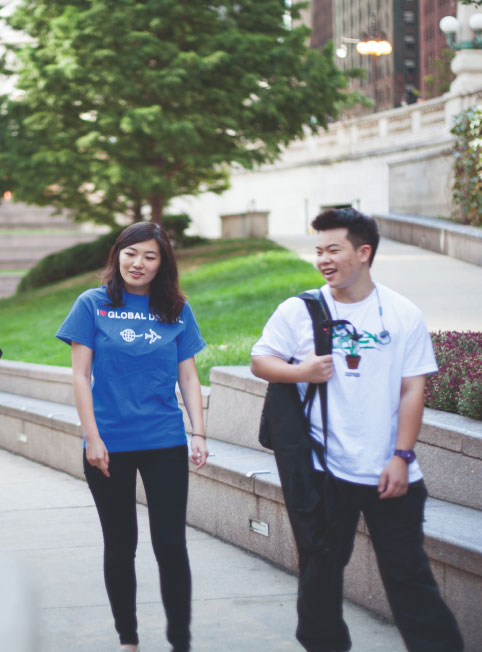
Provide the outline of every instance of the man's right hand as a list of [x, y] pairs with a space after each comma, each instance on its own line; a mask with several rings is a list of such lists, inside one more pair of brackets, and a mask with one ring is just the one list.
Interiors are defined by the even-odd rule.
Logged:
[[313, 351], [298, 365], [296, 365], [296, 369], [299, 374], [299, 382], [307, 382], [316, 384], [326, 382], [333, 376], [334, 368], [333, 358], [331, 354], [328, 355], [318, 356]]

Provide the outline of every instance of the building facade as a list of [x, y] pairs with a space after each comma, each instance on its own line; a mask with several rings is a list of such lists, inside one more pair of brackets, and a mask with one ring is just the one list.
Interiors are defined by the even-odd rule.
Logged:
[[311, 5], [311, 24], [312, 30], [311, 46], [317, 49], [322, 48], [326, 43], [334, 38], [334, 25], [333, 21], [334, 15], [334, 4], [333, 0], [312, 0]]
[[[371, 111], [378, 111], [416, 102], [420, 93], [419, 20], [419, 0], [312, 0], [311, 5], [312, 46], [318, 48], [331, 38], [335, 41], [335, 50], [346, 56], [337, 60], [342, 69], [362, 68], [366, 73], [364, 78], [351, 81], [351, 88], [360, 90], [373, 99], [374, 105]], [[388, 40], [392, 46], [392, 54], [376, 56], [359, 54], [356, 49], [356, 41], [370, 38]], [[356, 112], [369, 112], [370, 110], [360, 109]]]
[[453, 77], [450, 70], [450, 62], [453, 52], [447, 47], [445, 37], [439, 27], [440, 19], [448, 15], [455, 16], [457, 11], [457, 0], [419, 0], [419, 29], [420, 51], [420, 95], [426, 99], [437, 96], [448, 90], [448, 86]]

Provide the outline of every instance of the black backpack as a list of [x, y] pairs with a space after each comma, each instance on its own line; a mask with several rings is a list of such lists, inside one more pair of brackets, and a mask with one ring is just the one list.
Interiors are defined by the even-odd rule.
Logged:
[[[303, 401], [301, 400], [296, 383], [273, 383], [269, 382], [260, 422], [259, 439], [260, 443], [274, 452], [288, 513], [298, 547], [325, 551], [330, 546], [329, 537], [330, 525], [336, 513], [337, 480], [329, 471], [326, 464], [327, 434], [327, 388], [325, 383], [319, 385], [309, 384]], [[341, 320], [334, 321], [321, 291], [317, 294], [305, 292], [297, 296], [304, 301], [312, 319], [316, 354], [322, 356], [332, 352], [332, 327], [345, 321]], [[324, 445], [311, 437], [310, 416], [316, 390], [320, 395], [324, 440]], [[317, 456], [325, 473], [321, 474], [313, 468], [312, 450]], [[323, 477], [323, 489], [320, 494], [320, 477]]]

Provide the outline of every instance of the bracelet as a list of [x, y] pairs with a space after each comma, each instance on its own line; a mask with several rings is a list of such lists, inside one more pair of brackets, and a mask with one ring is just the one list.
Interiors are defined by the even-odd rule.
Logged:
[[202, 438], [206, 440], [206, 435], [201, 434], [197, 433], [193, 433], [192, 432], [191, 437], [196, 436], [202, 437]]

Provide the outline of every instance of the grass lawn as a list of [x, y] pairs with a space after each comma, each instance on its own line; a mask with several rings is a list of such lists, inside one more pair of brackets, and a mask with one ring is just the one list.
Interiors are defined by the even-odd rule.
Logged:
[[[251, 346], [259, 336], [264, 324], [279, 302], [288, 297], [320, 284], [321, 276], [311, 265], [301, 260], [294, 254], [266, 240], [233, 240], [199, 246], [182, 252], [179, 257], [182, 289], [190, 302], [207, 346], [196, 358], [202, 384], [209, 384], [209, 369], [215, 365], [248, 365]], [[65, 366], [70, 366], [70, 349], [55, 338], [55, 333], [77, 296], [85, 289], [99, 285], [99, 273], [88, 273], [47, 287], [6, 299], [0, 300], [0, 346], [3, 350], [5, 359]]]

